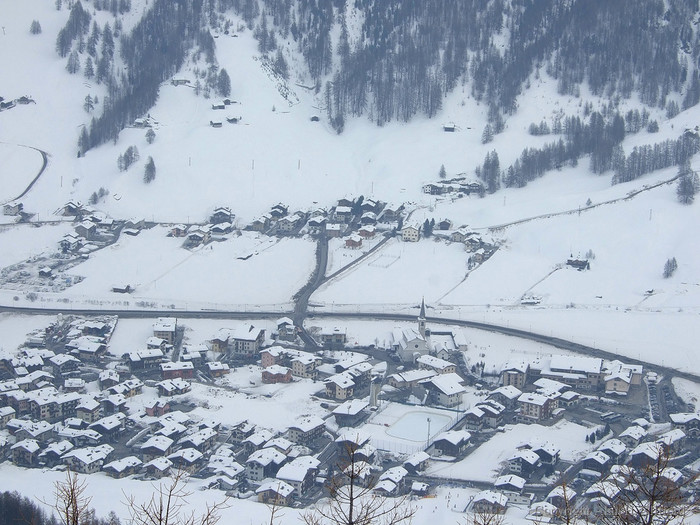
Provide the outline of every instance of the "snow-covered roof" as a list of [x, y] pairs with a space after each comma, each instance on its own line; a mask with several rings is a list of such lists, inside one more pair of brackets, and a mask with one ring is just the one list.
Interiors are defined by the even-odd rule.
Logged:
[[320, 417], [311, 415], [303, 418], [297, 421], [294, 425], [290, 426], [290, 429], [297, 429], [303, 432], [308, 432], [320, 426], [324, 426], [324, 421]]
[[368, 401], [360, 399], [352, 399], [346, 401], [342, 404], [335, 408], [332, 413], [338, 415], [356, 415], [369, 406]]
[[505, 507], [507, 504], [508, 499], [506, 495], [490, 490], [485, 490], [480, 492], [474, 496], [473, 503], [485, 501], [491, 504], [496, 504], [500, 506]]
[[268, 479], [263, 480], [262, 484], [255, 490], [256, 494], [259, 494], [263, 492], [270, 491], [274, 492], [278, 494], [282, 497], [287, 497], [294, 492], [294, 488], [290, 485], [279, 479]]
[[519, 389], [512, 385], [508, 385], [506, 386], [502, 386], [498, 388], [491, 392], [491, 395], [498, 394], [502, 395], [508, 399], [513, 400], [518, 398], [522, 393]]
[[517, 475], [509, 474], [497, 478], [494, 483], [494, 487], [499, 488], [508, 485], [512, 486], [521, 491], [524, 488], [526, 481], [525, 479]]
[[451, 431], [446, 431], [440, 434], [435, 438], [434, 442], [442, 441], [446, 441], [453, 445], [458, 445], [471, 439], [471, 433], [465, 430], [449, 430]]
[[123, 472], [130, 468], [134, 468], [138, 467], [142, 465], [142, 461], [138, 458], [134, 456], [127, 456], [111, 462], [103, 466], [103, 470], [112, 470], [119, 473]]
[[258, 450], [252, 453], [246, 461], [246, 463], [257, 463], [261, 465], [266, 466], [272, 463], [280, 465], [286, 460], [286, 456], [275, 448], [271, 447]]
[[437, 375], [425, 381], [424, 384], [431, 384], [445, 395], [454, 395], [462, 393], [466, 391], [466, 389], [462, 384], [463, 380], [462, 377], [455, 373], [449, 373], [447, 374]]
[[289, 463], [282, 466], [276, 475], [277, 479], [299, 482], [303, 481], [307, 475], [309, 470], [317, 469], [320, 463], [319, 460], [311, 456], [300, 456]]

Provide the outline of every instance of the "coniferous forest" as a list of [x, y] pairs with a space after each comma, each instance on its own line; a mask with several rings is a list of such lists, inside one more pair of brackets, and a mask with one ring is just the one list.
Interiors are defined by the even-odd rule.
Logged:
[[[197, 82], [197, 93], [225, 95], [236, 86], [216, 62], [214, 32], [228, 32], [231, 22], [224, 14], [231, 11], [239, 15], [258, 40], [259, 48], [283, 78], [290, 76], [280, 42], [290, 41], [307, 69], [296, 73], [309, 81], [323, 103], [329, 123], [341, 134], [348, 118], [366, 118], [380, 125], [393, 121], [408, 121], [417, 115], [435, 116], [447, 94], [461, 88], [487, 107], [489, 123], [482, 140], [486, 143], [503, 130], [509, 116], [518, 110], [518, 95], [528, 88], [530, 80], [544, 74], [555, 78], [559, 92], [577, 97], [584, 83], [591, 92], [610, 101], [609, 112], [589, 112], [586, 119], [567, 117], [556, 123], [533, 123], [531, 133], [560, 135], [543, 149], [523, 151], [519, 161], [493, 176], [493, 157], [480, 172], [491, 192], [501, 184], [520, 187], [545, 171], [590, 154], [593, 173], [614, 172], [614, 183], [629, 180], [658, 167], [683, 163], [689, 147], [693, 154], [698, 146], [681, 137], [677, 143], [653, 144], [625, 154], [618, 146], [626, 134], [659, 127], [645, 111], [620, 116], [615, 108], [620, 100], [635, 97], [646, 107], [663, 108], [670, 117], [700, 101], [700, 39], [691, 22], [700, 9], [697, 0], [618, 0], [426, 0], [421, 2], [353, 0], [155, 0], [138, 24], [128, 33], [123, 32], [117, 16], [113, 26], [98, 27], [81, 1], [69, 2], [70, 16], [55, 45], [59, 55], [66, 58], [68, 71], [91, 77], [107, 86], [109, 93], [79, 141], [79, 153], [112, 139], [132, 120], [147, 113], [157, 99], [160, 84], [176, 73], [191, 53], [206, 63]], [[95, 8], [123, 12], [131, 9], [128, 1], [84, 0]], [[683, 93], [681, 108], [674, 98], [675, 93]]]

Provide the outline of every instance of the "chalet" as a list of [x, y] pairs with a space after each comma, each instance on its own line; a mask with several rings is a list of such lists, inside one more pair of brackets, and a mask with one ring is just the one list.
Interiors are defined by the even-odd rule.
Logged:
[[[213, 128], [221, 128], [223, 125], [222, 121], [216, 120], [210, 120], [210, 121], [209, 125]], [[225, 108], [220, 108], [223, 109]]]
[[325, 380], [325, 394], [330, 398], [338, 400], [344, 400], [353, 396], [354, 392], [355, 383], [353, 380], [352, 375], [347, 372], [343, 372], [332, 376]]
[[365, 239], [369, 239], [374, 238], [376, 234], [376, 230], [375, 226], [371, 225], [367, 225], [363, 226], [359, 229], [358, 234], [361, 238]]
[[242, 117], [240, 116], [228, 115], [226, 118], [227, 122], [228, 122], [231, 124], [238, 124], [242, 119]]
[[25, 439], [16, 443], [10, 447], [13, 464], [20, 466], [32, 467], [38, 465], [39, 454], [41, 449], [37, 441], [32, 439]]
[[689, 437], [694, 439], [700, 436], [700, 414], [694, 413], [674, 413], [668, 415], [671, 421], [674, 429], [680, 429]]
[[3, 214], [7, 216], [12, 216], [19, 215], [23, 210], [23, 204], [20, 202], [12, 202], [4, 205], [3, 208]]
[[576, 389], [589, 390], [596, 390], [604, 378], [602, 359], [596, 358], [577, 356], [568, 356], [556, 355], [551, 357], [547, 367], [545, 362], [541, 363], [544, 365], [540, 371], [541, 377], [545, 377], [565, 383]]
[[351, 222], [353, 214], [351, 206], [340, 206], [340, 205], [335, 208], [334, 213], [334, 220], [338, 223], [347, 224]]
[[189, 362], [196, 368], [200, 368], [204, 364], [208, 348], [203, 343], [198, 345], [183, 345], [180, 354], [180, 361]]
[[318, 376], [318, 372], [317, 368], [321, 361], [321, 359], [307, 352], [298, 352], [296, 356], [292, 358], [291, 362], [292, 368], [292, 375], [296, 377], [307, 378], [316, 380]]
[[451, 220], [447, 219], [442, 219], [436, 225], [439, 230], [443, 231], [447, 231], [451, 230], [453, 224]]
[[553, 402], [551, 398], [540, 394], [532, 393], [523, 393], [518, 399], [519, 412], [517, 416], [519, 420], [527, 422], [540, 421], [551, 417], [553, 408]]
[[267, 230], [270, 226], [270, 222], [271, 216], [268, 214], [266, 214], [256, 219], [250, 224], [249, 229], [255, 231], [263, 232]]
[[122, 478], [137, 473], [143, 465], [141, 460], [134, 456], [127, 456], [103, 465], [103, 471], [113, 478], [121, 479]]
[[432, 444], [432, 448], [440, 455], [444, 455], [448, 456], [457, 457], [466, 451], [471, 437], [471, 433], [465, 430], [451, 430], [442, 433], [436, 436]]
[[[629, 427], [619, 434], [618, 439], [624, 443], [628, 449], [632, 449], [639, 445], [642, 440], [646, 437], [647, 433], [645, 429], [640, 426], [635, 425], [630, 427]], [[673, 421], [673, 416], [671, 416], [671, 420]]]
[[490, 490], [484, 490], [475, 495], [472, 501], [472, 512], [479, 514], [504, 514], [507, 507], [508, 499], [506, 495]]
[[59, 242], [59, 246], [61, 249], [62, 253], [66, 253], [77, 250], [81, 247], [83, 242], [81, 238], [74, 234], [68, 232]]
[[222, 377], [230, 373], [230, 368], [227, 363], [223, 363], [219, 361], [206, 362], [206, 367], [207, 371], [212, 378]]
[[529, 364], [523, 361], [508, 361], [503, 367], [501, 371], [501, 382], [503, 386], [513, 386], [521, 390], [523, 389], [526, 384], [530, 370]]
[[292, 372], [290, 368], [278, 365], [272, 365], [262, 370], [262, 382], [266, 384], [287, 383], [292, 382]]
[[171, 80], [171, 85], [176, 86], [187, 85], [191, 84], [189, 79], [179, 78], [174, 78], [172, 79]]
[[508, 459], [508, 467], [511, 472], [522, 476], [528, 478], [541, 463], [540, 456], [533, 451], [528, 449], [521, 449]]
[[277, 320], [277, 329], [278, 339], [288, 341], [294, 341], [296, 338], [296, 328], [292, 320], [288, 317], [284, 317]]
[[296, 212], [295, 214], [286, 216], [281, 218], [278, 222], [278, 231], [281, 233], [289, 233], [293, 232], [299, 228], [304, 225], [305, 219], [305, 215], [300, 212]]
[[346, 330], [336, 327], [329, 331], [327, 330], [322, 331], [321, 336], [321, 341], [323, 345], [328, 348], [333, 348], [338, 349], [343, 347], [347, 342], [347, 334]]
[[456, 128], [455, 124], [453, 123], [443, 124], [443, 131], [446, 132], [455, 132]]
[[173, 237], [183, 237], [187, 236], [188, 226], [182, 224], [178, 224], [173, 226], [172, 226], [168, 235], [168, 236]]
[[553, 466], [557, 464], [559, 460], [560, 456], [560, 449], [551, 443], [547, 442], [546, 443], [539, 445], [531, 447], [531, 450], [537, 454], [540, 458], [540, 462], [544, 465], [549, 465]]
[[262, 448], [273, 436], [271, 432], [265, 429], [260, 429], [251, 434], [247, 437], [241, 441], [243, 448], [246, 453], [251, 453]]
[[493, 400], [505, 406], [506, 408], [511, 409], [516, 407], [518, 399], [522, 393], [519, 389], [512, 385], [502, 386], [491, 392], [486, 399]]
[[310, 121], [313, 122], [319, 122], [320, 120], [319, 116], [315, 115], [314, 115], [310, 117]]
[[53, 374], [57, 377], [63, 377], [69, 375], [71, 375], [77, 371], [81, 363], [79, 359], [68, 354], [59, 354], [52, 357], [48, 360], [52, 368]]
[[167, 456], [167, 458], [171, 461], [173, 466], [179, 471], [185, 472], [189, 474], [192, 474], [200, 468], [203, 462], [203, 454], [199, 451], [193, 448], [183, 448]]
[[102, 418], [95, 422], [90, 424], [89, 428], [98, 432], [108, 441], [116, 441], [120, 435], [126, 428], [126, 416], [122, 413], [116, 413]]
[[191, 434], [185, 436], [180, 439], [178, 443], [180, 446], [192, 448], [204, 453], [213, 448], [217, 439], [217, 431], [209, 427], [205, 427]]
[[119, 374], [115, 370], [111, 369], [107, 369], [100, 372], [98, 376], [98, 380], [99, 388], [103, 390], [107, 389], [119, 383]]
[[563, 509], [568, 505], [570, 506], [574, 504], [577, 494], [573, 489], [565, 485], [559, 485], [550, 491], [545, 500], [547, 502], [555, 506], [556, 508]]
[[101, 400], [101, 406], [102, 414], [105, 415], [113, 414], [119, 412], [125, 412], [127, 409], [125, 396], [121, 394], [114, 394], [106, 397]]
[[214, 110], [225, 110], [227, 105], [222, 102], [216, 102], [211, 105], [211, 109]]
[[281, 203], [279, 203], [272, 207], [269, 213], [272, 218], [276, 220], [288, 215], [288, 206]]
[[141, 394], [143, 390], [144, 385], [142, 381], [137, 378], [132, 378], [124, 381], [113, 386], [108, 389], [108, 394], [121, 394], [126, 398], [130, 398]]
[[103, 444], [93, 447], [74, 449], [63, 456], [64, 463], [74, 472], [86, 474], [92, 474], [100, 471], [107, 460], [114, 450], [110, 445]]
[[84, 380], [80, 378], [68, 378], [64, 380], [63, 392], [86, 393], [86, 384]]
[[475, 408], [477, 408], [483, 412], [483, 420], [486, 426], [493, 428], [499, 428], [503, 423], [503, 418], [505, 410], [504, 406], [492, 400], [478, 403]]
[[387, 379], [387, 382], [391, 387], [399, 389], [408, 389], [416, 387], [419, 383], [436, 375], [436, 373], [432, 370], [410, 370], [390, 375]]
[[420, 238], [420, 227], [412, 224], [404, 225], [404, 226], [401, 230], [401, 237], [402, 241], [407, 242], [418, 242]]
[[96, 224], [90, 221], [86, 220], [77, 225], [75, 228], [76, 235], [77, 235], [87, 240], [94, 240], [97, 236], [97, 229]]
[[686, 434], [680, 429], [673, 429], [659, 436], [655, 442], [663, 446], [665, 453], [670, 455], [679, 452], [685, 442]]
[[319, 467], [320, 461], [312, 456], [301, 456], [282, 466], [277, 473], [276, 479], [284, 482], [293, 487], [295, 496], [302, 497], [313, 485]]
[[62, 211], [62, 216], [77, 216], [82, 214], [84, 210], [84, 206], [80, 203], [76, 203], [72, 201], [70, 201], [64, 205]]
[[295, 490], [294, 487], [279, 479], [273, 479], [264, 479], [260, 485], [256, 490], [258, 501], [267, 504], [278, 506], [287, 506], [291, 504], [292, 500], [292, 496]]
[[156, 457], [150, 461], [145, 463], [144, 468], [148, 477], [155, 479], [159, 479], [169, 475], [172, 466], [172, 462], [165, 457]]
[[190, 230], [187, 235], [184, 246], [188, 248], [193, 248], [202, 245], [207, 244], [211, 239], [211, 232], [210, 228], [206, 227], [197, 227], [197, 228]]
[[325, 228], [326, 236], [329, 238], [335, 238], [340, 237], [344, 233], [346, 229], [345, 225], [338, 223], [328, 223]]
[[336, 422], [339, 427], [354, 427], [368, 414], [367, 409], [370, 404], [366, 401], [358, 399], [351, 399], [353, 400], [348, 400], [334, 409], [332, 413], [333, 413]]
[[607, 455], [611, 459], [611, 463], [620, 463], [624, 457], [626, 453], [627, 447], [621, 440], [617, 439], [608, 439], [599, 446], [597, 450]]
[[435, 371], [438, 374], [443, 374], [456, 373], [456, 365], [448, 361], [429, 355], [422, 355], [415, 360], [420, 370], [421, 369], [426, 369]]
[[169, 397], [176, 395], [180, 395], [188, 392], [192, 389], [190, 383], [180, 378], [175, 378], [173, 379], [166, 379], [156, 384], [160, 396]]
[[310, 218], [307, 223], [310, 233], [314, 234], [318, 234], [323, 233], [326, 229], [327, 218], [323, 216], [316, 216]]
[[10, 406], [4, 406], [0, 408], [0, 429], [6, 428], [8, 422], [16, 417], [16, 413], [15, 409]]
[[62, 462], [62, 456], [74, 449], [74, 445], [69, 440], [61, 440], [61, 441], [50, 443], [39, 455], [39, 462], [48, 467], [54, 467]]
[[420, 383], [429, 391], [430, 398], [437, 404], [446, 407], [453, 407], [461, 405], [463, 394], [467, 389], [462, 385], [463, 380], [457, 373], [448, 373], [434, 376]]
[[354, 249], [358, 249], [362, 247], [362, 237], [357, 234], [353, 234], [345, 240], [345, 248]]
[[257, 450], [250, 455], [246, 462], [246, 476], [249, 480], [256, 481], [261, 481], [266, 478], [274, 477], [282, 465], [286, 460], [286, 456], [273, 447]]
[[427, 467], [430, 457], [428, 453], [424, 451], [418, 451], [412, 455], [403, 462], [403, 467], [407, 470], [409, 474], [416, 475], [421, 472]]
[[525, 479], [513, 474], [510, 474], [498, 477], [494, 483], [494, 488], [501, 493], [507, 496], [509, 505], [529, 505], [532, 500], [532, 494], [524, 494], [523, 491], [526, 481]]
[[164, 340], [171, 345], [175, 343], [175, 336], [177, 329], [177, 318], [162, 317], [157, 319], [153, 326], [153, 336]]
[[371, 211], [367, 211], [362, 214], [360, 219], [360, 223], [363, 225], [372, 225], [376, 224], [377, 220], [377, 217], [375, 213]]
[[257, 354], [265, 339], [265, 330], [254, 326], [254, 325], [245, 323], [240, 325], [233, 329], [229, 329], [229, 346], [233, 356], [241, 358], [252, 358]]
[[581, 462], [582, 468], [602, 473], [606, 472], [608, 470], [612, 463], [611, 457], [599, 450], [587, 454]]
[[289, 427], [288, 433], [289, 439], [298, 444], [306, 445], [312, 442], [322, 436], [325, 430], [325, 423], [319, 416], [307, 416], [298, 421], [294, 425]]
[[144, 407], [146, 415], [153, 417], [159, 417], [169, 412], [170, 412], [170, 404], [166, 401], [161, 400], [152, 400], [146, 403]]
[[590, 270], [590, 262], [586, 259], [578, 259], [569, 258], [566, 263], [567, 266], [570, 266], [580, 271], [586, 270]]
[[174, 440], [164, 436], [155, 435], [151, 437], [139, 447], [140, 449], [144, 463], [147, 463], [155, 458], [167, 456], [172, 450]]

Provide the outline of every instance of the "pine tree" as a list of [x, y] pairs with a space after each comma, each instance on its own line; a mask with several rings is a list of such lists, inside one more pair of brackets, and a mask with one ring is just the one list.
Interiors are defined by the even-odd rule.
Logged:
[[677, 262], [675, 258], [675, 257], [672, 258], [667, 260], [664, 266], [663, 277], [666, 278], [670, 278], [676, 270], [677, 268]]
[[447, 175], [446, 172], [446, 170], [444, 164], [442, 164], [439, 171], [439, 178], [441, 179], [445, 179]]
[[75, 50], [70, 53], [67, 63], [66, 69], [70, 74], [74, 74], [78, 72], [80, 68], [80, 60], [77, 52]]
[[86, 126], [83, 126], [79, 137], [78, 144], [79, 156], [82, 156], [89, 148], [89, 138]]
[[149, 156], [145, 166], [144, 173], [144, 178], [143, 176], [144, 183], [148, 184], [154, 180], [156, 175], [156, 167], [152, 157]]
[[225, 68], [222, 68], [218, 76], [217, 85], [217, 90], [220, 95], [226, 97], [230, 96], [231, 90], [231, 83], [230, 78]]
[[153, 129], [149, 128], [145, 135], [147, 143], [150, 144], [154, 142], [156, 135]]
[[427, 238], [432, 236], [432, 229], [430, 221], [426, 218], [426, 219], [423, 224], [423, 236]]
[[689, 160], [687, 160], [679, 167], [677, 189], [677, 198], [680, 203], [688, 205], [694, 203], [694, 197], [700, 188], [700, 181], [696, 172], [693, 171], [690, 166]]
[[30, 32], [32, 35], [36, 35], [41, 34], [42, 30], [41, 26], [38, 20], [33, 20], [30, 26]]
[[481, 143], [484, 144], [490, 143], [493, 140], [494, 136], [493, 131], [491, 125], [487, 123], [483, 131], [481, 139]]
[[84, 74], [86, 78], [91, 79], [94, 75], [94, 68], [92, 58], [88, 56], [85, 63]]
[[94, 101], [90, 95], [88, 94], [85, 98], [84, 100], [83, 109], [87, 112], [89, 113], [94, 110]]

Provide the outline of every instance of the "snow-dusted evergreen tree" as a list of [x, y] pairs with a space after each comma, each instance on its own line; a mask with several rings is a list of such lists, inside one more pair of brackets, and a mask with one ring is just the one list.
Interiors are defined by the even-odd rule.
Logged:
[[70, 53], [67, 61], [66, 70], [71, 74], [77, 73], [80, 69], [80, 59], [78, 54], [75, 50]]
[[156, 135], [153, 129], [149, 128], [146, 133], [145, 136], [146, 140], [148, 144], [152, 144], [154, 142]]
[[677, 196], [680, 203], [688, 205], [693, 203], [695, 194], [700, 190], [700, 181], [696, 172], [691, 169], [689, 160], [687, 160], [679, 167], [677, 187]]
[[144, 183], [148, 184], [154, 180], [156, 176], [156, 167], [153, 158], [149, 156], [144, 169], [144, 175], [143, 177]]
[[218, 74], [217, 85], [217, 92], [222, 96], [228, 97], [231, 92], [231, 83], [230, 78], [225, 68], [222, 68]]
[[36, 35], [41, 34], [42, 30], [41, 26], [38, 20], [33, 20], [30, 26], [30, 32], [32, 35]]
[[677, 262], [675, 258], [676, 257], [674, 257], [667, 260], [664, 266], [663, 277], [666, 278], [670, 278], [674, 273], [677, 269]]

